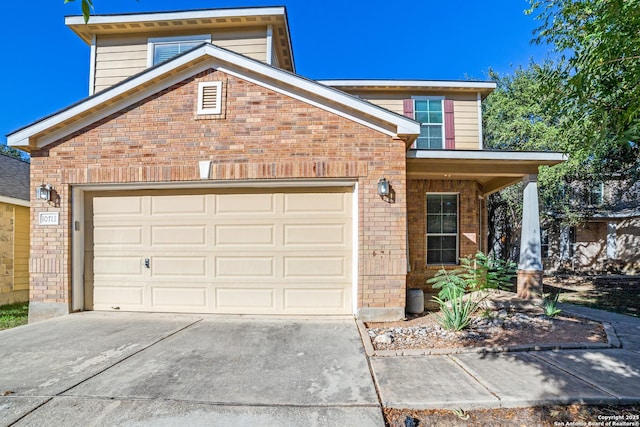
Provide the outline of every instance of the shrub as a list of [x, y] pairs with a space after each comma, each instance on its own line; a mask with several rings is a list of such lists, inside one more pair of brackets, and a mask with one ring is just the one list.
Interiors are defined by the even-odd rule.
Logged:
[[550, 317], [554, 317], [561, 313], [561, 310], [557, 306], [559, 296], [559, 292], [554, 294], [543, 294], [543, 305], [546, 315]]
[[515, 277], [516, 267], [515, 263], [499, 260], [479, 252], [473, 257], [461, 258], [461, 266], [449, 272], [444, 268], [438, 271], [435, 276], [426, 282], [439, 290], [438, 295], [432, 299], [439, 305], [441, 313], [437, 320], [444, 329], [457, 331], [465, 328], [470, 324], [472, 315], [486, 296], [485, 294], [476, 302], [470, 294], [465, 300], [464, 296], [473, 292], [491, 289], [509, 289], [511, 285], [511, 280]]

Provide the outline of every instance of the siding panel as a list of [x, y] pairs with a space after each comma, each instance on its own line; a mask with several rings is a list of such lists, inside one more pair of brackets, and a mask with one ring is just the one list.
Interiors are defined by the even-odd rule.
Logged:
[[15, 236], [14, 259], [14, 290], [29, 290], [29, 249], [30, 244], [29, 229], [29, 208], [21, 206], [15, 206]]

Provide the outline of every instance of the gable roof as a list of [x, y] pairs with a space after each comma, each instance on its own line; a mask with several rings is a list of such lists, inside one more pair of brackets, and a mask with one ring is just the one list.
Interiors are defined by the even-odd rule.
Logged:
[[30, 193], [29, 189], [30, 185], [30, 164], [19, 159], [0, 154], [0, 202], [10, 203], [25, 206], [29, 206]]
[[201, 72], [212, 68], [302, 101], [349, 119], [393, 137], [404, 139], [409, 146], [420, 134], [420, 126], [418, 122], [317, 82], [217, 46], [204, 43], [166, 62], [159, 64], [53, 114], [6, 135], [8, 145], [28, 150], [41, 148], [175, 84]]
[[273, 6], [271, 7], [247, 7], [187, 10], [156, 12], [116, 14], [104, 14], [92, 15], [90, 21], [85, 24], [83, 16], [65, 16], [65, 24], [89, 45], [96, 36], [122, 34], [145, 34], [170, 31], [177, 29], [181, 31], [194, 31], [244, 28], [260, 26], [265, 28], [272, 27], [272, 34], [274, 42], [274, 49], [280, 57], [280, 67], [296, 72], [291, 41], [286, 6]]

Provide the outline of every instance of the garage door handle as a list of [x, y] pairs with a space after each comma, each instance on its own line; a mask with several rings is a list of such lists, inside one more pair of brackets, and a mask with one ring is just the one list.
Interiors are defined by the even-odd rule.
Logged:
[[150, 261], [147, 257], [144, 262], [145, 268], [150, 268]]

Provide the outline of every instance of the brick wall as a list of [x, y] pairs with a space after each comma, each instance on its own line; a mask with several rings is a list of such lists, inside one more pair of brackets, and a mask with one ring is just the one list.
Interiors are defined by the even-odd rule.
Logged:
[[[60, 198], [58, 206], [39, 201], [32, 206], [31, 301], [69, 303], [71, 278], [71, 256], [70, 189], [73, 184], [101, 183], [199, 181], [198, 160], [212, 160], [211, 177], [216, 180], [350, 178], [358, 182], [359, 229], [358, 234], [360, 252], [358, 306], [363, 307], [404, 307], [406, 271], [406, 226], [404, 214], [406, 203], [405, 152], [403, 142], [321, 109], [218, 71], [209, 70], [146, 99], [40, 150], [32, 153], [31, 182], [52, 183]], [[225, 105], [222, 116], [196, 116], [197, 82], [223, 80]], [[384, 202], [376, 193], [377, 180], [383, 175], [390, 181], [396, 197], [394, 203]], [[60, 226], [38, 226], [36, 220], [38, 212], [57, 209], [60, 213]]]
[[436, 294], [426, 280], [434, 276], [437, 271], [441, 269], [443, 265], [426, 265], [426, 193], [459, 193], [459, 252], [461, 257], [475, 254], [479, 249], [481, 240], [484, 236], [484, 230], [481, 234], [479, 229], [480, 191], [479, 185], [475, 181], [459, 180], [418, 180], [410, 179], [408, 181], [407, 198], [412, 201], [408, 206], [409, 249], [410, 269], [407, 279], [407, 287], [412, 288], [419, 288], [425, 290], [425, 301], [429, 300], [432, 295]]

